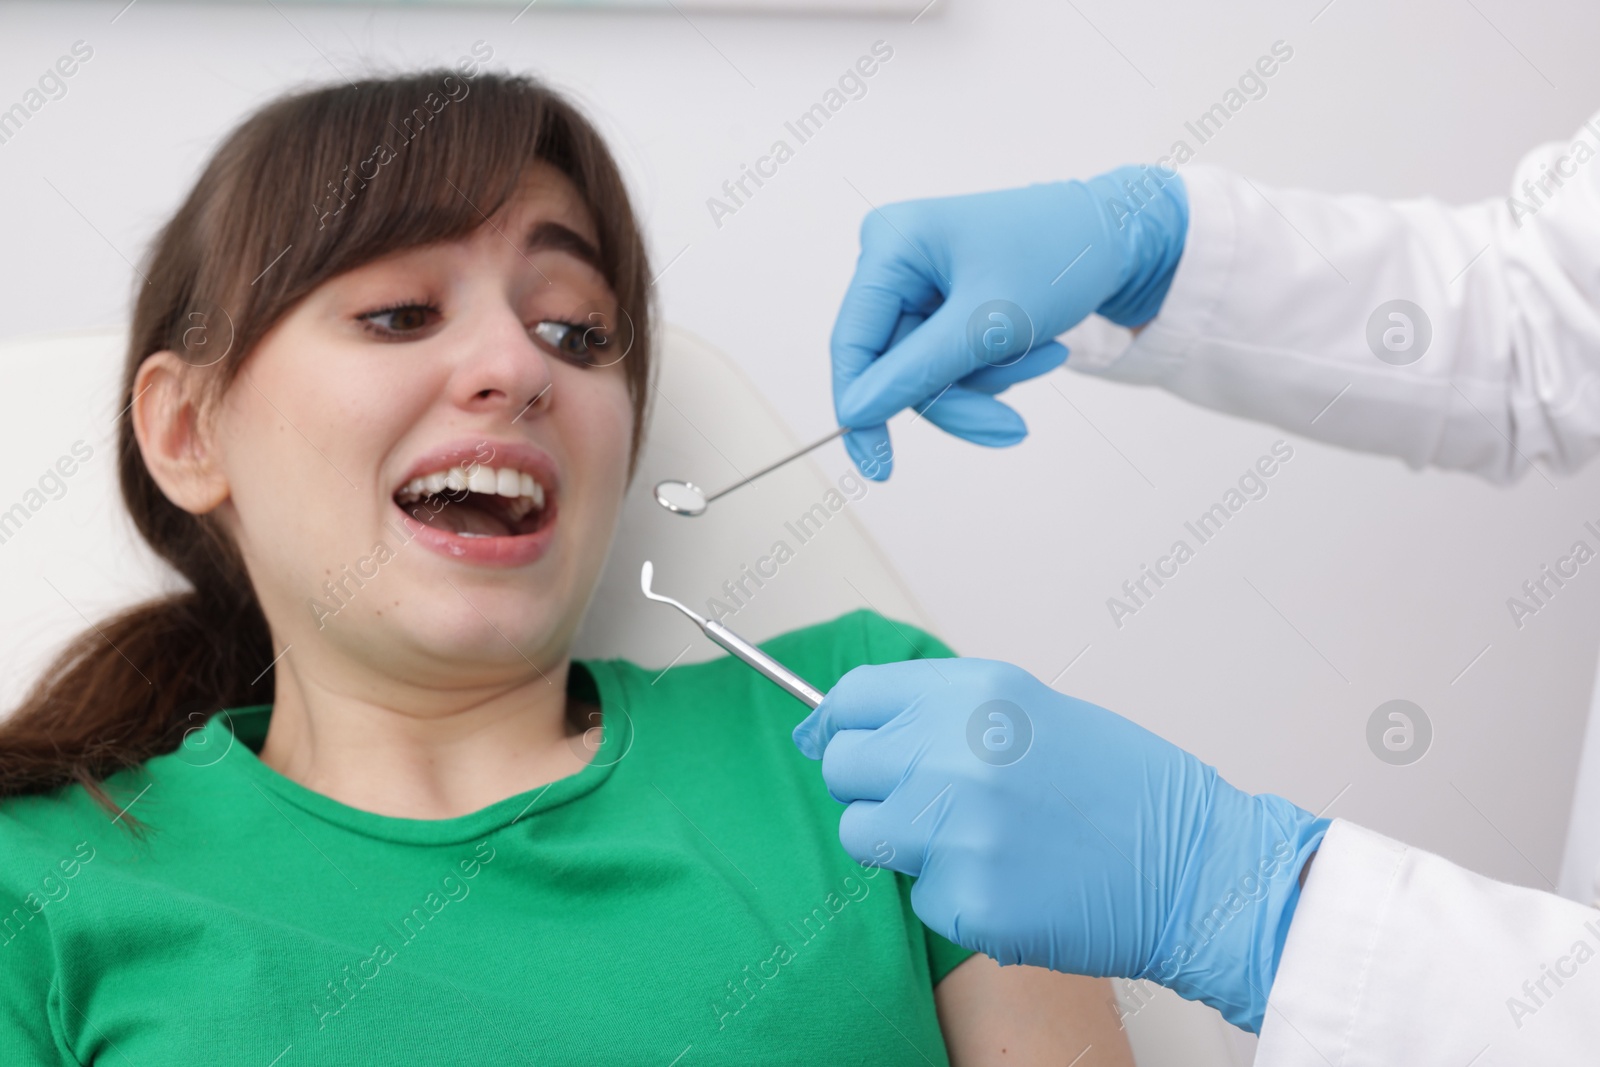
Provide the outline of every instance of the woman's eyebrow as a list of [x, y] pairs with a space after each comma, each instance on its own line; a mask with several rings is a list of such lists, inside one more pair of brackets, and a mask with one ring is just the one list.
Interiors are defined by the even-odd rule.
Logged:
[[600, 255], [597, 248], [587, 239], [575, 231], [559, 223], [544, 220], [530, 230], [525, 243], [525, 251], [529, 253], [544, 250], [564, 251], [580, 259], [598, 271], [602, 270]]

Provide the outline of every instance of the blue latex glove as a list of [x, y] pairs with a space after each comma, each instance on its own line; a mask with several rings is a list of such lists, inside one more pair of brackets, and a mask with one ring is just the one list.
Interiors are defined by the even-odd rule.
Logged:
[[862, 224], [859, 262], [836, 321], [831, 341], [836, 413], [840, 425], [857, 428], [844, 439], [851, 457], [867, 477], [882, 481], [893, 467], [885, 420], [908, 405], [950, 433], [987, 446], [1013, 445], [1027, 434], [1022, 417], [994, 396], [1014, 383], [1055, 369], [1068, 355], [1053, 339], [1095, 311], [1121, 325], [1136, 326], [1154, 317], [1166, 295], [1182, 251], [1188, 224], [1187, 194], [1175, 172], [1144, 166], [1126, 166], [1090, 180], [1050, 183], [997, 192], [890, 204], [869, 214]]
[[910, 896], [915, 912], [934, 932], [1006, 964], [1026, 963], [1089, 976], [1147, 978], [1218, 1009], [1232, 1024], [1258, 1031], [1299, 892], [1299, 874], [1329, 825], [1279, 797], [1243, 793], [1220, 778], [1212, 767], [1109, 710], [1058, 693], [1014, 665], [978, 659], [937, 659], [858, 667], [844, 676], [793, 734], [802, 753], [821, 760], [830, 793], [849, 806], [841, 816], [840, 841], [854, 858], [918, 877]]

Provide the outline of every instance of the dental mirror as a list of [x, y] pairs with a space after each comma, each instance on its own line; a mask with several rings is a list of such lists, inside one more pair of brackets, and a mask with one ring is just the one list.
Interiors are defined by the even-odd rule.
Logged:
[[708, 502], [703, 490], [689, 482], [667, 480], [656, 484], [654, 491], [657, 502], [666, 509], [675, 513], [691, 516], [697, 516], [706, 510]]
[[691, 482], [674, 480], [658, 482], [654, 489], [656, 500], [663, 508], [674, 513], [692, 517], [703, 514], [710, 502], [771, 472], [850, 431], [850, 427], [840, 427], [822, 438], [714, 493], [707, 495], [703, 489]]

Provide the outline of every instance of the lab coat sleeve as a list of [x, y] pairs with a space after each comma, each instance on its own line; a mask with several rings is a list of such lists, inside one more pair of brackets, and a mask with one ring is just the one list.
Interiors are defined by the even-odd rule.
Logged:
[[[1158, 316], [1122, 352], [1074, 353], [1067, 366], [1125, 381], [1157, 385], [1194, 402], [1350, 448], [1399, 456], [1410, 465], [1464, 469], [1501, 483], [1522, 476], [1531, 460], [1557, 470], [1573, 470], [1600, 449], [1600, 157], [1599, 115], [1569, 140], [1543, 145], [1522, 159], [1510, 184], [1511, 195], [1460, 208], [1425, 199], [1401, 201], [1276, 189], [1220, 169], [1194, 164], [1181, 169], [1190, 205], [1190, 231], [1168, 295]], [[1426, 315], [1432, 339], [1380, 360], [1369, 342], [1369, 322], [1377, 321], [1375, 336], [1404, 323], [1378, 310], [1393, 299], [1411, 301]], [[1394, 364], [1421, 351], [1414, 363]], [[1390, 341], [1404, 347], [1403, 330]]]
[[1257, 1045], [1256, 1067], [1499, 1067], [1593, 1063], [1600, 1059], [1600, 912], [1550, 894], [1492, 881], [1435, 856], [1338, 819], [1333, 822], [1315, 857], [1290, 928]]

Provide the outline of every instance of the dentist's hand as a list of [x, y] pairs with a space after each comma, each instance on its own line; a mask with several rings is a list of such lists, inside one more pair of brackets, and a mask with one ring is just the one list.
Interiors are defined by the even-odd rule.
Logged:
[[918, 877], [910, 899], [931, 930], [1005, 964], [1026, 963], [1089, 976], [1147, 978], [1214, 1007], [1236, 1025], [1258, 1032], [1299, 890], [1298, 875], [1329, 825], [1278, 796], [1246, 794], [1220, 779], [1212, 767], [1107, 709], [1059, 694], [1014, 665], [976, 659], [931, 659], [856, 668], [843, 677], [793, 735], [803, 754], [821, 759], [830, 793], [849, 805], [841, 818], [840, 841], [853, 857]]
[[996, 192], [891, 204], [870, 213], [863, 221], [858, 265], [839, 312], [831, 340], [836, 412], [840, 425], [857, 428], [844, 439], [852, 458], [867, 477], [882, 481], [893, 467], [885, 420], [909, 405], [949, 432], [983, 445], [1013, 445], [1027, 433], [1022, 418], [993, 394], [1062, 364], [1068, 353], [1053, 339], [1095, 311], [1122, 325], [1137, 326], [1154, 317], [1168, 289], [1182, 251], [1188, 223], [1187, 200], [1181, 178], [1157, 167], [1126, 166], [1090, 180], [1049, 183]]

